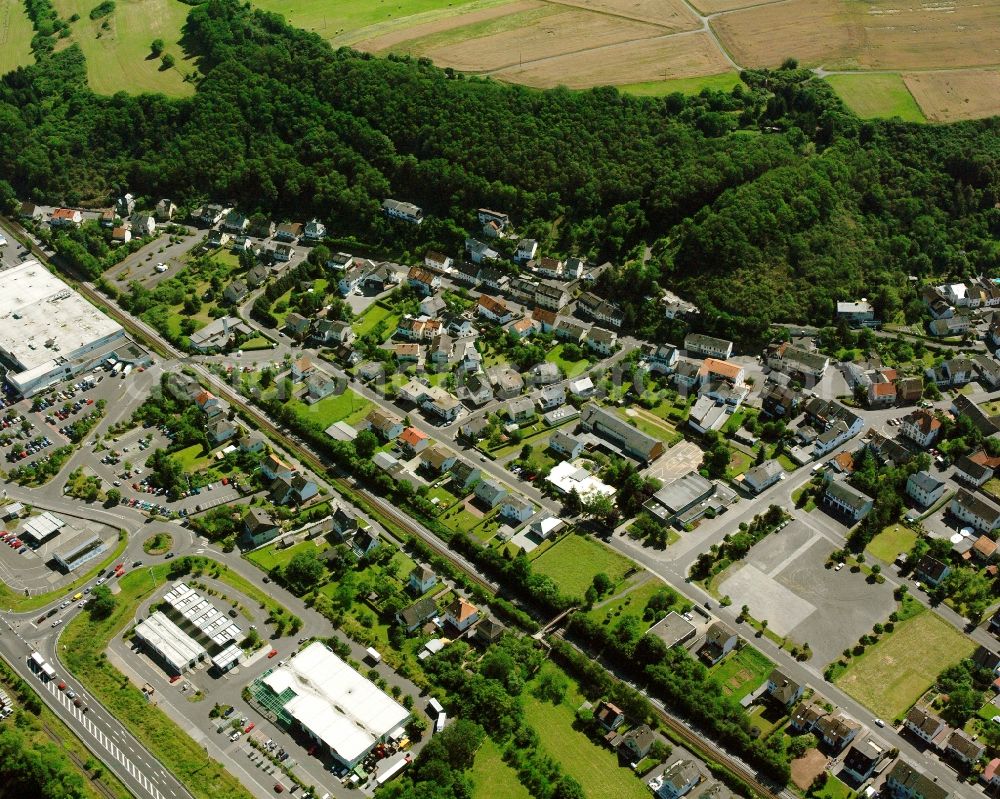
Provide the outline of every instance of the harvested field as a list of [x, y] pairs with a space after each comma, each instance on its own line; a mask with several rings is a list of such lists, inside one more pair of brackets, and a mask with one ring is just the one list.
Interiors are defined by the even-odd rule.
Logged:
[[818, 0], [791, 0], [784, 2], [754, 7], [725, 14], [712, 20], [712, 25], [724, 46], [736, 62], [748, 67], [777, 67], [788, 57], [797, 58], [803, 66], [830, 65], [855, 62], [864, 44], [864, 32], [859, 14], [848, 10], [846, 5]]
[[21, 0], [0, 0], [0, 74], [4, 74], [20, 66], [25, 66], [34, 63], [30, 45], [33, 34], [32, 24]]
[[817, 749], [810, 749], [803, 756], [792, 761], [791, 766], [791, 774], [793, 783], [799, 788], [804, 791], [810, 787], [814, 779], [826, 769], [828, 759]]
[[359, 33], [367, 35], [377, 31], [377, 35], [370, 35], [366, 38], [355, 41], [353, 46], [359, 50], [381, 54], [392, 52], [407, 52], [406, 43], [419, 39], [428, 39], [460, 27], [468, 27], [527, 11], [545, 7], [539, 0], [514, 0], [516, 1], [482, 7], [477, 3], [451, 10], [448, 16], [412, 25], [413, 19], [395, 25], [377, 26], [365, 29]]
[[595, 51], [586, 51], [543, 60], [520, 67], [509, 68], [495, 72], [497, 78], [541, 88], [562, 85], [572, 88], [582, 88], [604, 84], [639, 84], [665, 78], [686, 78], [719, 74], [730, 66], [706, 33], [697, 32], [609, 46]]
[[723, 13], [730, 11], [771, 3], [780, 3], [785, 1], [783, 0], [692, 0], [692, 4], [701, 14], [708, 15]]
[[968, 70], [955, 72], [909, 74], [903, 76], [904, 83], [916, 100], [926, 117], [931, 121], [940, 122], [979, 118], [1000, 113], [1000, 70]]
[[589, 51], [609, 45], [660, 36], [665, 29], [657, 26], [550, 4], [543, 7], [472, 26], [459, 27], [441, 34], [412, 41], [403, 48], [406, 52], [431, 58], [438, 66], [455, 68], [470, 72], [492, 71], [516, 67], [521, 63], [582, 51]]
[[697, 19], [683, 3], [669, 0], [665, 1], [661, 0], [549, 0], [554, 3], [660, 25], [672, 31], [691, 30], [698, 26]]

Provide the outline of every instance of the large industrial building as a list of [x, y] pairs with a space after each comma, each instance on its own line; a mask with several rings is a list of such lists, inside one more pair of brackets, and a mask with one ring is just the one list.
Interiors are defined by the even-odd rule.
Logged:
[[194, 634], [203, 637], [214, 648], [225, 648], [234, 643], [238, 643], [244, 637], [241, 629], [226, 613], [221, 611], [199, 593], [182, 581], [178, 581], [164, 597], [164, 601], [172, 608], [178, 619], [183, 619], [183, 623], [190, 626]]
[[28, 396], [95, 366], [127, 341], [123, 328], [92, 305], [37, 261], [31, 260], [3, 271], [0, 295], [0, 355], [8, 368], [6, 379], [13, 389], [23, 396]]
[[175, 623], [162, 613], [157, 611], [141, 622], [135, 628], [135, 635], [140, 640], [159, 657], [161, 661], [177, 674], [196, 666], [197, 662], [206, 657], [206, 650], [178, 627]]
[[257, 701], [272, 709], [285, 724], [295, 723], [312, 738], [329, 749], [332, 755], [349, 768], [353, 768], [365, 758], [377, 744], [385, 740], [409, 719], [409, 711], [352, 668], [323, 644], [317, 642], [310, 645], [284, 665], [265, 675], [251, 689], [256, 695]]

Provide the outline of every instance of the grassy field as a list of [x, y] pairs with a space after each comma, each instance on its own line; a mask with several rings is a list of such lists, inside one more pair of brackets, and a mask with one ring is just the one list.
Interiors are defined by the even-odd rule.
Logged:
[[389, 309], [379, 304], [373, 304], [357, 319], [352, 324], [353, 329], [358, 338], [370, 334], [380, 322], [385, 322], [385, 337], [391, 336], [399, 322], [400, 316]]
[[671, 423], [666, 421], [657, 421], [636, 411], [631, 416], [626, 408], [617, 408], [616, 411], [618, 415], [640, 431], [660, 440], [670, 447], [679, 441], [682, 437]]
[[195, 472], [203, 468], [209, 464], [209, 460], [203, 456], [203, 450], [201, 444], [195, 444], [174, 453], [172, 457], [180, 464], [184, 471], [190, 474]]
[[518, 780], [516, 772], [503, 761], [500, 749], [491, 739], [486, 738], [478, 751], [470, 774], [474, 786], [471, 799], [531, 799], [529, 792]]
[[550, 350], [546, 357], [546, 361], [557, 364], [563, 371], [567, 378], [573, 378], [583, 373], [589, 367], [589, 362], [586, 358], [575, 361], [566, 360], [562, 355], [564, 347], [562, 343]]
[[866, 548], [867, 552], [887, 563], [893, 563], [899, 554], [910, 551], [915, 543], [917, 537], [915, 532], [899, 524], [896, 524], [886, 528], [872, 539]]
[[282, 548], [272, 545], [248, 554], [246, 558], [263, 570], [269, 572], [276, 567], [284, 567], [296, 554], [306, 551], [315, 551], [318, 556], [326, 546], [322, 539], [311, 541], [303, 541], [290, 547]]
[[925, 610], [903, 622], [898, 623], [893, 633], [886, 635], [862, 655], [851, 660], [846, 671], [836, 680], [836, 684], [879, 716], [887, 720], [898, 718], [923, 694], [942, 670], [970, 654], [974, 648], [973, 642], [934, 613]]
[[767, 678], [774, 667], [774, 663], [752, 646], [745, 646], [739, 651], [732, 653], [709, 671], [722, 688], [724, 694], [740, 699], [760, 686]]
[[[646, 606], [652, 597], [658, 592], [669, 587], [664, 582], [656, 578], [647, 580], [636, 588], [629, 589], [636, 579], [641, 579], [640, 575], [632, 581], [617, 595], [605, 603], [596, 605], [586, 614], [591, 618], [596, 621], [613, 625], [623, 616], [628, 615], [634, 616], [642, 622], [643, 632], [651, 626], [651, 622], [643, 619], [643, 614]], [[687, 604], [682, 597], [678, 597], [682, 605]]]
[[[618, 765], [617, 758], [612, 752], [594, 743], [582, 733], [573, 729], [575, 710], [584, 700], [572, 684], [563, 701], [557, 705], [536, 699], [531, 693], [534, 683], [529, 683], [524, 695], [524, 707], [526, 720], [538, 733], [542, 749], [560, 764], [564, 771], [578, 781], [587, 799], [647, 799], [649, 792], [646, 786], [629, 770]], [[538, 674], [556, 667], [548, 662]]]
[[736, 72], [728, 72], [720, 74], [700, 77], [670, 79], [666, 80], [622, 85], [618, 87], [621, 91], [638, 96], [664, 96], [677, 92], [685, 94], [697, 94], [705, 89], [728, 92], [741, 82]]
[[325, 428], [338, 421], [345, 421], [349, 424], [356, 424], [368, 414], [373, 404], [348, 389], [341, 395], [327, 397], [312, 405], [308, 405], [297, 400], [293, 400], [290, 404], [301, 418], [316, 422]]
[[569, 595], [582, 597], [596, 574], [604, 572], [614, 581], [618, 582], [632, 566], [631, 562], [594, 539], [571, 533], [558, 542], [535, 560], [533, 566], [535, 572], [551, 577], [563, 592]]
[[826, 79], [849, 108], [863, 118], [887, 118], [898, 117], [905, 121], [922, 123], [927, 120], [900, 75], [896, 74], [867, 74], [847, 75], [841, 74], [828, 76]]
[[[159, 92], [172, 96], [188, 96], [194, 93], [194, 84], [183, 80], [185, 74], [195, 70], [193, 62], [187, 59], [179, 43], [182, 27], [191, 8], [177, 0], [117, 0], [115, 12], [96, 21], [89, 18], [89, 12], [97, 4], [92, 0], [55, 0], [54, 4], [61, 17], [68, 18], [75, 13], [81, 18], [71, 25], [72, 35], [69, 41], [79, 44], [86, 58], [89, 84], [97, 93], [110, 95], [122, 90], [134, 93]], [[150, 58], [150, 43], [157, 38], [164, 39], [166, 52], [174, 56], [177, 62], [175, 68], [164, 70], [159, 59]]]
[[33, 61], [30, 44], [33, 35], [32, 24], [25, 10], [24, 3], [19, 0], [0, 0], [0, 76], [20, 66], [30, 65]]
[[196, 799], [249, 799], [250, 793], [216, 761], [208, 757], [204, 749], [162, 711], [150, 705], [140, 690], [127, 680], [108, 662], [103, 653], [110, 639], [132, 623], [137, 606], [166, 580], [170, 565], [165, 564], [128, 573], [119, 582], [120, 592], [116, 598], [116, 608], [108, 618], [94, 622], [86, 612], [76, 616], [67, 626], [59, 641], [63, 645], [62, 660], [69, 670], [143, 743], [178, 777]]

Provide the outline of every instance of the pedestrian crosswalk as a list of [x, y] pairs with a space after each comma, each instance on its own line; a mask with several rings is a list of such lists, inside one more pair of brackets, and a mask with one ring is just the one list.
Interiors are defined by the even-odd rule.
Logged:
[[46, 685], [47, 690], [74, 718], [86, 733], [90, 735], [98, 745], [110, 754], [112, 758], [118, 761], [125, 770], [151, 799], [166, 799], [156, 786], [138, 766], [135, 761], [123, 751], [122, 746], [133, 748], [126, 742], [124, 733], [116, 731], [112, 735], [119, 738], [118, 743], [107, 735], [81, 709], [76, 707], [71, 699], [63, 692], [59, 690], [56, 681], [48, 681]]

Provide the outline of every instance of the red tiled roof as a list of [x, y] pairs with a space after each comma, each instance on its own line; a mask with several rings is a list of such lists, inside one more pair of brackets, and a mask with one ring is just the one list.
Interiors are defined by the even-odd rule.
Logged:
[[403, 442], [411, 446], [414, 446], [427, 439], [427, 435], [413, 427], [407, 428], [400, 434], [399, 439]]

